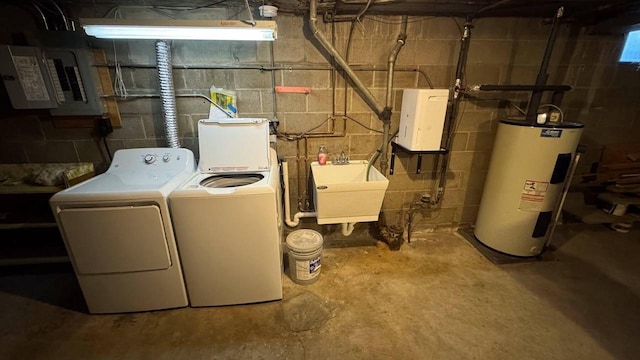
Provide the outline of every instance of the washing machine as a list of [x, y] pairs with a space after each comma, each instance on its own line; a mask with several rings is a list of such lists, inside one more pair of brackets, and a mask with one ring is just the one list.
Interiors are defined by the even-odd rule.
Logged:
[[282, 254], [281, 245], [283, 233], [281, 202], [280, 171], [276, 153], [269, 145], [268, 119], [235, 119], [201, 120], [198, 124], [200, 159], [199, 168], [200, 172], [172, 192], [169, 199], [177, 242], [180, 253], [190, 305], [194, 307], [244, 304], [282, 299]]
[[181, 307], [187, 306], [188, 302], [167, 201], [169, 193], [195, 173], [195, 162], [193, 153], [187, 149], [155, 148], [118, 150], [109, 168], [105, 173], [56, 194], [51, 198], [50, 203], [90, 313], [121, 313]]

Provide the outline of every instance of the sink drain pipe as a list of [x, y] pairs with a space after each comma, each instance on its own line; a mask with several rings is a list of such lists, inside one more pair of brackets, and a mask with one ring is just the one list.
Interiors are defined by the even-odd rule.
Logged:
[[171, 49], [168, 43], [164, 40], [156, 41], [156, 57], [161, 99], [162, 101], [162, 111], [165, 127], [165, 132], [168, 144], [170, 148], [181, 148], [178, 133], [177, 117], [175, 93], [172, 74], [171, 55]]
[[290, 202], [289, 185], [289, 181], [288, 162], [284, 161], [281, 164], [282, 168], [282, 172], [284, 187], [283, 191], [284, 193], [285, 222], [287, 226], [292, 227], [298, 227], [301, 218], [312, 217], [317, 217], [317, 212], [297, 212], [294, 216], [292, 221], [291, 218], [291, 209]]
[[351, 235], [354, 229], [356, 223], [355, 222], [353, 223], [342, 223], [341, 226], [341, 232], [343, 236], [347, 236]]

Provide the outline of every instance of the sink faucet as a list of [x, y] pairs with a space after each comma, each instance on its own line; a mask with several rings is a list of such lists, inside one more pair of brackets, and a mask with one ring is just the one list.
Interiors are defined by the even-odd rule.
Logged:
[[335, 158], [332, 163], [335, 165], [344, 165], [349, 164], [349, 157], [347, 157], [343, 150], [339, 156], [340, 157]]

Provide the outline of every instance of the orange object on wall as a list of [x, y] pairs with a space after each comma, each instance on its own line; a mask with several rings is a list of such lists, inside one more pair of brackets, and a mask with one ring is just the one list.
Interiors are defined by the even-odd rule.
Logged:
[[293, 93], [308, 94], [312, 91], [310, 87], [304, 87], [284, 86], [275, 86], [275, 89], [276, 93]]

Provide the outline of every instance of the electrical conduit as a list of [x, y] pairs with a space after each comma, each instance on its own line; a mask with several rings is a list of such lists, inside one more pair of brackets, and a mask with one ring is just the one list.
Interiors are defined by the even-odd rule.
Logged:
[[171, 49], [169, 45], [166, 41], [161, 40], [156, 42], [156, 56], [161, 99], [162, 101], [162, 110], [165, 126], [165, 132], [168, 144], [170, 148], [181, 148], [178, 135], [177, 116], [175, 94], [172, 74], [171, 55]]

